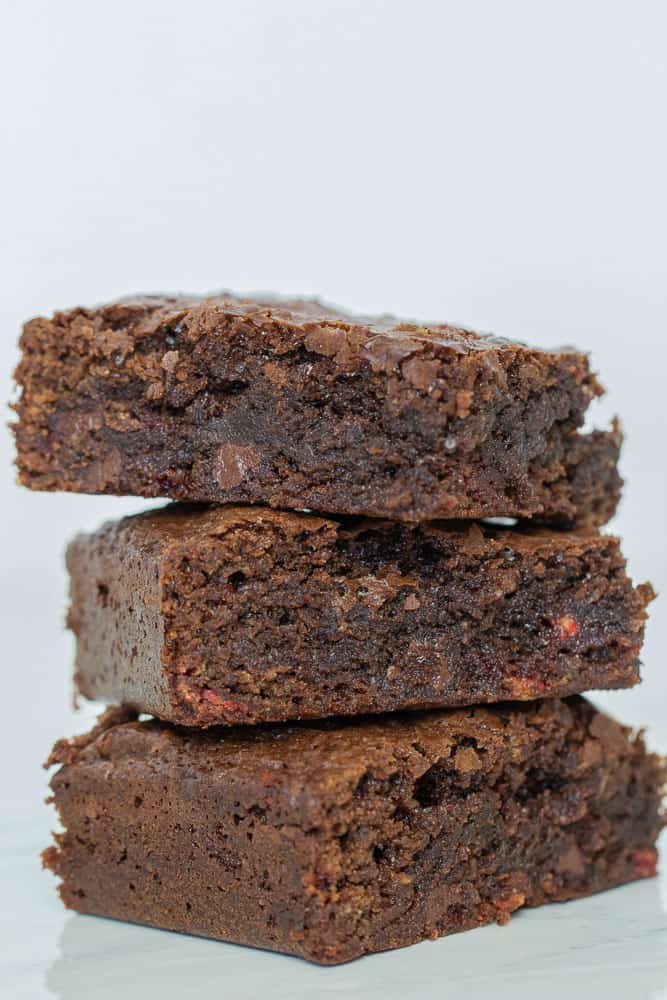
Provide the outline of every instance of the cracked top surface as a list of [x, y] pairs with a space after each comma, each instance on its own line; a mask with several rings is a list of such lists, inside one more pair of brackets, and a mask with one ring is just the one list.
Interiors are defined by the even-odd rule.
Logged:
[[216, 327], [222, 332], [225, 324], [243, 322], [272, 334], [279, 332], [317, 354], [332, 358], [343, 368], [352, 367], [361, 362], [368, 362], [374, 371], [393, 371], [410, 357], [427, 351], [433, 354], [463, 355], [487, 352], [491, 354], [525, 352], [529, 354], [572, 358], [576, 364], [586, 367], [584, 354], [568, 347], [557, 350], [534, 348], [497, 336], [443, 323], [421, 323], [403, 320], [388, 314], [372, 317], [354, 314], [324, 304], [316, 299], [282, 298], [266, 295], [250, 298], [240, 297], [229, 292], [205, 296], [146, 295], [129, 297], [94, 308], [79, 308], [54, 314], [54, 323], [67, 325], [76, 319], [80, 329], [91, 322], [102, 354], [130, 351], [135, 343], [167, 327], [171, 329], [175, 348], [180, 337], [196, 340], [200, 334]]
[[281, 791], [292, 801], [303, 792], [312, 806], [322, 799], [340, 802], [349, 800], [365, 773], [384, 778], [399, 769], [417, 776], [435, 762], [450, 759], [452, 770], [466, 774], [481, 773], [529, 758], [537, 741], [573, 739], [581, 744], [581, 766], [585, 768], [628, 751], [627, 729], [597, 711], [586, 700], [576, 696], [566, 700], [551, 700], [394, 715], [378, 718], [322, 721], [247, 729], [211, 729], [204, 731], [172, 726], [155, 720], [139, 722], [130, 710], [110, 709], [90, 734], [57, 744], [47, 764], [101, 764], [108, 767], [121, 766], [123, 761], [142, 762], [154, 773], [184, 767], [211, 780], [217, 775], [252, 780]]
[[[104, 524], [96, 533], [78, 536], [80, 541], [92, 543], [107, 536], [131, 538], [135, 546], [147, 546], [151, 550], [179, 543], [191, 544], [248, 529], [260, 532], [265, 529], [280, 531], [290, 541], [314, 532], [332, 538], [337, 534], [344, 537], [352, 537], [368, 532], [381, 532], [392, 528], [393, 522], [383, 518], [345, 517], [325, 517], [305, 511], [281, 511], [257, 505], [219, 505], [207, 506], [184, 503], [172, 503], [165, 506]], [[557, 532], [529, 524], [504, 525], [466, 520], [434, 520], [414, 528], [424, 536], [445, 537], [455, 540], [462, 554], [481, 553], [490, 547], [511, 545], [514, 551], [529, 553], [577, 552], [618, 543], [613, 535], [603, 535], [592, 529]]]

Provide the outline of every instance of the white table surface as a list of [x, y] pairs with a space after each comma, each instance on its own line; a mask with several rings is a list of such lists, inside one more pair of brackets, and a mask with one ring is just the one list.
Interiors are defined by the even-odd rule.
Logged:
[[[2, 805], [0, 872], [0, 997], [10, 1000], [93, 1000], [147, 998], [202, 1000], [227, 996], [239, 1000], [268, 996], [276, 1000], [321, 997], [399, 998], [453, 997], [542, 998], [667, 999], [667, 864], [660, 878], [637, 883], [583, 901], [553, 905], [515, 915], [507, 927], [491, 927], [360, 960], [340, 968], [322, 969], [292, 958], [66, 912], [56, 895], [54, 878], [40, 869], [39, 852], [48, 842], [55, 818], [43, 803], [48, 778], [40, 766], [54, 738], [86, 729], [95, 711], [90, 705], [76, 716], [68, 707], [70, 639], [62, 629], [65, 584], [61, 575], [36, 579], [32, 574], [0, 592], [0, 606], [5, 610], [4, 717], [2, 733], [0, 801]], [[633, 691], [607, 694], [595, 699], [631, 724], [647, 723], [650, 744], [667, 752], [667, 688], [659, 650], [667, 648], [660, 616], [656, 612], [649, 634], [645, 683]], [[661, 575], [658, 565], [651, 574], [655, 580]]]

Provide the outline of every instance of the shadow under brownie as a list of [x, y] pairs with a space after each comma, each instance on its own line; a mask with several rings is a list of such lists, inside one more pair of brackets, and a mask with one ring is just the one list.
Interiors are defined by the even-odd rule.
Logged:
[[90, 735], [57, 745], [49, 762], [62, 764], [50, 783], [64, 829], [44, 855], [45, 864], [61, 878], [60, 896], [73, 909], [290, 953], [327, 965], [497, 921], [504, 924], [519, 907], [575, 898], [655, 873], [665, 765], [645, 750], [642, 740], [576, 697], [565, 702], [559, 700], [276, 728], [194, 731], [154, 721], [127, 721], [128, 713], [111, 712]]
[[417, 527], [381, 521], [341, 520], [248, 507], [195, 508], [177, 505], [109, 524], [95, 534], [79, 536], [69, 547], [67, 561], [71, 578], [70, 625], [77, 637], [76, 684], [84, 696], [132, 706], [167, 720], [192, 725], [240, 724], [565, 695], [591, 690], [635, 685], [650, 585], [633, 588], [616, 538], [597, 534], [508, 529], [468, 523], [430, 524]]
[[265, 503], [273, 507], [376, 516], [409, 521], [438, 518], [537, 517], [555, 524], [606, 523], [616, 508], [621, 482], [616, 468], [621, 432], [580, 432], [589, 402], [602, 392], [584, 354], [571, 348], [549, 351], [441, 324], [421, 325], [386, 317], [355, 317], [310, 301], [244, 300], [225, 294], [211, 297], [144, 297], [32, 319], [24, 329], [16, 378], [21, 391], [15, 429], [20, 483], [34, 489], [136, 495], [194, 501]]

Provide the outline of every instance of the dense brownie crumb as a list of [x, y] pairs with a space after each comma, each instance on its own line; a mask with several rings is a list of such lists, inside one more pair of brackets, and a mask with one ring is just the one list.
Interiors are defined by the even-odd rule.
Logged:
[[248, 301], [225, 295], [206, 299], [150, 297], [61, 313], [27, 322], [21, 340], [22, 358], [15, 375], [21, 390], [15, 427], [20, 481], [32, 489], [137, 495], [214, 502], [260, 502], [275, 507], [388, 517], [408, 521], [442, 518], [516, 516], [560, 524], [606, 522], [615, 510], [621, 485], [616, 466], [621, 437], [617, 425], [609, 432], [580, 433], [588, 403], [602, 391], [583, 354], [572, 349], [545, 351], [443, 325], [420, 326], [386, 317], [371, 319], [338, 313], [315, 302]]
[[64, 829], [44, 855], [44, 863], [61, 878], [61, 898], [72, 909], [287, 952], [329, 965], [496, 921], [504, 924], [519, 907], [579, 897], [655, 873], [665, 764], [645, 750], [643, 742], [578, 698], [501, 706], [279, 728], [199, 731], [180, 729], [154, 721], [114, 725], [55, 753], [65, 762], [50, 783]]
[[596, 534], [507, 529], [467, 523], [434, 523], [417, 527], [396, 523], [350, 519], [344, 521], [250, 507], [219, 507], [206, 510], [177, 505], [110, 524], [95, 534], [76, 538], [68, 550], [71, 590], [70, 624], [77, 636], [76, 679], [79, 690], [88, 697], [126, 703], [167, 720], [194, 725], [238, 724], [555, 696], [636, 684], [650, 584], [633, 589], [617, 539]]

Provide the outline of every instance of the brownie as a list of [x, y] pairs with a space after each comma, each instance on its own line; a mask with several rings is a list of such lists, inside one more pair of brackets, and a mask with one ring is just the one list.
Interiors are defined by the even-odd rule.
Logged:
[[44, 855], [45, 864], [63, 880], [59, 891], [66, 905], [76, 910], [295, 954], [322, 964], [332, 964], [497, 921], [504, 924], [519, 907], [580, 897], [655, 873], [665, 762], [646, 752], [643, 741], [577, 697], [570, 699], [474, 708], [275, 728], [197, 731], [160, 723], [108, 719], [87, 737], [57, 745], [49, 762], [62, 764], [50, 783], [64, 829]]
[[67, 561], [71, 577], [70, 625], [77, 637], [76, 684], [86, 697], [127, 704], [170, 721], [199, 726], [264, 722], [574, 694], [595, 688], [627, 687], [636, 683], [647, 603], [653, 595], [650, 585], [631, 586], [617, 538], [591, 533], [555, 532], [537, 528], [508, 530], [486, 524], [456, 522], [415, 525], [357, 519], [340, 520], [250, 507], [195, 508], [178, 504], [109, 524], [93, 535], [81, 535], [69, 546]]
[[607, 522], [617, 506], [620, 484], [616, 466], [621, 436], [616, 424], [610, 432], [580, 432], [589, 401], [602, 392], [585, 355], [573, 349], [547, 351], [441, 324], [422, 326], [388, 317], [368, 318], [345, 315], [313, 301], [243, 300], [226, 294], [207, 298], [143, 297], [90, 309], [80, 308], [27, 322], [21, 339], [22, 357], [15, 376], [21, 389], [15, 428], [20, 482], [32, 489], [137, 495], [209, 502], [256, 502], [279, 508], [386, 517], [405, 521], [499, 516], [534, 517], [560, 525]]

